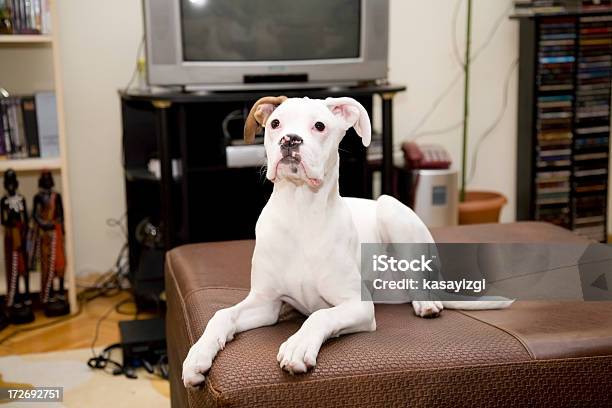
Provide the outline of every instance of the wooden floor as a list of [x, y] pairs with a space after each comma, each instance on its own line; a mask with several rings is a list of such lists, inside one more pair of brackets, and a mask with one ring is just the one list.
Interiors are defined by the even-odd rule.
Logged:
[[[96, 344], [96, 349], [119, 341], [119, 335], [118, 322], [122, 320], [133, 320], [135, 313], [135, 305], [127, 300], [132, 296], [127, 292], [122, 292], [112, 297], [101, 297], [87, 303], [79, 315], [62, 322], [40, 329], [18, 333], [4, 342], [0, 346], [0, 356], [64, 350], [90, 347], [95, 334], [96, 324], [101, 317], [109, 312], [108, 316], [100, 325], [99, 335]], [[0, 341], [14, 332], [65, 318], [47, 318], [40, 312], [36, 312], [36, 321], [25, 325], [11, 325], [0, 332]], [[115, 311], [115, 305], [122, 301], [126, 301], [121, 307], [121, 311], [129, 314], [120, 314]]]

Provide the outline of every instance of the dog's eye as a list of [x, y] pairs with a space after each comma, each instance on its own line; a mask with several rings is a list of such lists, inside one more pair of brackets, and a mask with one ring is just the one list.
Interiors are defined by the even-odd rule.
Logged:
[[271, 125], [272, 129], [277, 129], [280, 125], [280, 121], [278, 119], [274, 119], [273, 121], [272, 119]]
[[315, 123], [315, 127], [319, 132], [323, 132], [325, 129], [325, 124], [321, 122], [317, 122]]

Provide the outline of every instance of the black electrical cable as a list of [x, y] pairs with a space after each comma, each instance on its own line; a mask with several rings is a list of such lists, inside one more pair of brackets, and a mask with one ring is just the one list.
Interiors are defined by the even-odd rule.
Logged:
[[[464, 62], [460, 55], [457, 43], [456, 27], [459, 13], [463, 0], [457, 0], [453, 12], [451, 28], [452, 32], [452, 40], [453, 54], [457, 62], [461, 67], [461, 71], [458, 72], [434, 101], [429, 109], [408, 134], [409, 140], [415, 140], [422, 137], [435, 135], [444, 134], [457, 129], [463, 125], [463, 121], [440, 129], [416, 133], [422, 128], [438, 107], [451, 92], [463, 77], [463, 70]], [[471, 56], [471, 62], [475, 62], [481, 54], [491, 43], [497, 32], [513, 6], [512, 1], [509, 6], [500, 15], [494, 22], [484, 42]]]
[[145, 39], [144, 34], [141, 40], [137, 49], [135, 66], [129, 81], [125, 87], [124, 89], [124, 93], [127, 93], [131, 87], [137, 75], [139, 68], [139, 62], [140, 56], [142, 53], [144, 49], [145, 43]]
[[126, 311], [121, 309], [121, 305], [117, 305], [115, 308], [115, 312], [122, 315], [132, 316], [135, 320], [137, 320], [138, 314], [138, 310], [134, 300], [132, 299], [128, 299], [129, 301], [130, 302], [125, 304], [133, 304], [134, 306], [134, 311]]
[[[113, 349], [121, 348], [121, 343], [115, 343], [105, 348], [97, 355], [95, 351], [95, 345], [98, 339], [101, 325], [103, 321], [107, 319], [111, 312], [115, 311], [119, 312], [122, 305], [126, 304], [134, 301], [131, 299], [123, 299], [107, 310], [97, 321], [94, 336], [90, 348], [93, 356], [87, 361], [87, 365], [93, 369], [101, 369], [107, 372], [109, 365], [114, 368], [110, 373], [114, 375], [124, 375], [128, 378], [133, 379], [137, 378], [135, 371], [132, 367], [127, 367], [111, 358], [111, 353]], [[151, 374], [156, 375], [164, 379], [168, 379], [168, 368], [167, 355], [162, 355], [154, 366], [146, 360], [140, 360], [140, 362], [147, 372]], [[155, 371], [157, 366], [159, 372]], [[137, 311], [134, 317], [137, 318]]]
[[123, 299], [115, 304], [106, 311], [98, 320], [96, 324], [94, 337], [90, 346], [92, 353], [93, 357], [96, 357], [95, 347], [95, 343], [96, 343], [99, 336], [100, 327], [102, 323], [115, 309], [128, 302], [132, 299]]
[[95, 355], [88, 360], [87, 364], [90, 368], [95, 369], [101, 369], [105, 371], [109, 364], [114, 367], [112, 374], [117, 375], [124, 374], [126, 370], [122, 364], [116, 361], [111, 358], [111, 352], [113, 349], [120, 348], [122, 344], [116, 343], [105, 348], [99, 355]]
[[[20, 334], [50, 327], [73, 319], [80, 315], [85, 305], [86, 304], [100, 297], [113, 297], [121, 293], [123, 285], [121, 281], [124, 277], [123, 267], [121, 266], [121, 262], [127, 250], [127, 242], [121, 249], [115, 262], [115, 269], [108, 272], [98, 277], [92, 286], [84, 288], [77, 296], [77, 311], [73, 314], [61, 317], [48, 322], [33, 326], [19, 328], [0, 339], [0, 345]], [[123, 216], [118, 221], [120, 224], [124, 218]]]
[[444, 128], [431, 130], [429, 131], [424, 131], [420, 133], [413, 135], [411, 140], [416, 140], [423, 137], [435, 135], [439, 135], [451, 132], [451, 131], [456, 130], [462, 127], [463, 123], [463, 121], [459, 122]]

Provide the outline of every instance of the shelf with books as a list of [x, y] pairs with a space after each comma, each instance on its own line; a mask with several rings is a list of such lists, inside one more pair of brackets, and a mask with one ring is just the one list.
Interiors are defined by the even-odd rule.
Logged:
[[52, 0], [0, 0], [0, 34], [7, 34], [31, 35], [42, 34], [50, 34], [52, 26], [52, 8], [53, 4]]
[[[64, 118], [61, 62], [59, 48], [59, 26], [52, 23], [57, 22], [57, 0], [0, 0], [0, 45], [1, 77], [0, 86], [11, 93], [0, 98], [0, 178], [9, 167], [19, 173], [20, 192], [29, 199], [38, 191], [37, 172], [46, 169], [54, 172], [56, 190], [62, 194], [64, 215], [66, 263], [65, 281], [72, 313], [78, 312], [74, 271], [71, 206], [68, 178], [68, 163], [66, 155], [66, 131]], [[34, 273], [31, 277], [32, 289], [36, 291], [40, 277]], [[35, 60], [37, 69], [20, 69]], [[4, 265], [0, 265], [0, 281], [5, 281]], [[0, 295], [6, 292], [0, 283]], [[5, 256], [0, 248], [0, 259]], [[51, 149], [45, 152], [45, 145]]]
[[8, 157], [8, 159], [32, 159], [42, 157], [58, 157], [60, 152], [57, 113], [57, 105], [55, 92], [39, 92], [32, 95], [11, 96], [0, 98], [0, 157]]
[[608, 234], [608, 187], [610, 135], [612, 70], [612, 10], [607, 13], [559, 16], [538, 16], [520, 20], [520, 48], [519, 101], [517, 187], [517, 219], [547, 221], [572, 230], [576, 233], [592, 240], [605, 242]]
[[52, 170], [60, 170], [62, 166], [60, 158], [29, 158], [25, 159], [10, 159], [4, 160], [0, 159], [0, 173], [4, 173], [7, 169], [12, 169], [18, 172], [33, 171]]
[[21, 44], [44, 43], [52, 43], [53, 39], [51, 35], [35, 34], [30, 35], [20, 34], [7, 34], [5, 35], [0, 35], [0, 44]]
[[582, 15], [590, 14], [605, 13], [612, 10], [612, 0], [514, 0], [515, 12], [513, 17], [519, 18], [524, 17], [542, 17]]

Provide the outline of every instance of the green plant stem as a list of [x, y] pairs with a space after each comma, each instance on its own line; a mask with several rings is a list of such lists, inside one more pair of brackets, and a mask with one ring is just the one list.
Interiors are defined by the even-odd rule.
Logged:
[[469, 96], [470, 62], [471, 51], [472, 9], [472, 0], [467, 0], [467, 13], [466, 36], [466, 42], [465, 55], [464, 70], [465, 74], [464, 79], [464, 101], [463, 124], [462, 165], [461, 178], [460, 201], [465, 201], [467, 162], [468, 134], [469, 126], [468, 122], [469, 116]]

